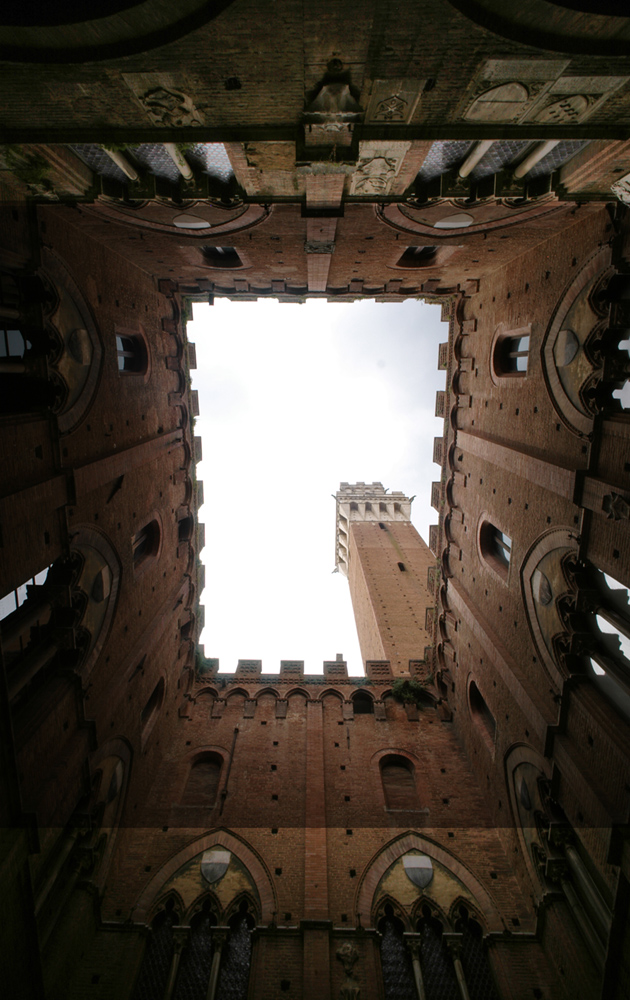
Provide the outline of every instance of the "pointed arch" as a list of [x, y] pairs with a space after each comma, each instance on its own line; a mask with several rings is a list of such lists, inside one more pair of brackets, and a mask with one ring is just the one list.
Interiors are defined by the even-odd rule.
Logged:
[[503, 925], [499, 912], [487, 891], [465, 864], [435, 842], [412, 831], [400, 835], [385, 846], [374, 856], [364, 872], [357, 888], [355, 911], [364, 916], [371, 915], [374, 896], [381, 878], [392, 864], [409, 851], [418, 850], [440, 863], [462, 882], [476, 901], [483, 915], [488, 930], [501, 932]]
[[278, 908], [273, 882], [265, 864], [259, 854], [243, 840], [224, 829], [218, 828], [189, 844], [163, 864], [150, 880], [141, 893], [133, 910], [132, 919], [137, 922], [145, 923], [148, 915], [167, 882], [174, 876], [181, 867], [206, 850], [217, 845], [222, 846], [237, 856], [249, 872], [256, 886], [260, 900], [260, 919], [262, 923], [271, 923], [274, 913]]

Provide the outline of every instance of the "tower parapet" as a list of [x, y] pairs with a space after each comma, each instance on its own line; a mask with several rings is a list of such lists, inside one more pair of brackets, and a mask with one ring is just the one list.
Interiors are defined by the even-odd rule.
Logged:
[[410, 522], [412, 500], [400, 491], [387, 491], [379, 481], [368, 484], [361, 482], [353, 484], [342, 482], [336, 494], [337, 509], [336, 520], [335, 564], [338, 570], [348, 577], [349, 557], [349, 524], [356, 521], [384, 523], [394, 521]]

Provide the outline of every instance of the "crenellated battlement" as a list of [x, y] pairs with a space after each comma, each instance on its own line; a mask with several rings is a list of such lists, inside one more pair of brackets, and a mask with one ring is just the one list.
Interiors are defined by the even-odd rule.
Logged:
[[[391, 683], [394, 677], [389, 660], [366, 661], [366, 675], [354, 676], [348, 675], [346, 661], [339, 656], [333, 661], [324, 661], [322, 673], [306, 673], [304, 669], [304, 661], [288, 660], [281, 661], [279, 673], [263, 673], [262, 660], [239, 660], [235, 671], [220, 672], [220, 662], [218, 658], [202, 658], [198, 660], [196, 674], [199, 680], [219, 679], [228, 683], [245, 680], [264, 683], [283, 683], [296, 680], [307, 683], [322, 683], [332, 680], [337, 680], [359, 685], [369, 683]], [[424, 659], [414, 659], [409, 661], [409, 677], [423, 677], [432, 671], [433, 647], [426, 647]]]

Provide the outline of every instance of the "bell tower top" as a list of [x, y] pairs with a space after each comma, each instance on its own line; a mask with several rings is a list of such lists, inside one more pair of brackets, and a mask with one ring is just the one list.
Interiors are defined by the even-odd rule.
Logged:
[[388, 492], [379, 481], [368, 484], [361, 482], [353, 484], [342, 482], [336, 494], [337, 509], [336, 514], [336, 549], [335, 562], [337, 569], [347, 576], [349, 563], [349, 525], [353, 522], [410, 522], [411, 504], [413, 498], [409, 498], [401, 491]]

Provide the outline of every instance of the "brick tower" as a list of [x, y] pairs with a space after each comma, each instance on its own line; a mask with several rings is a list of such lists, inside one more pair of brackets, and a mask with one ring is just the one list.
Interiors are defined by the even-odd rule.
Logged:
[[423, 661], [425, 647], [431, 645], [431, 635], [426, 626], [426, 610], [434, 605], [427, 583], [428, 569], [435, 565], [435, 558], [410, 521], [411, 500], [401, 492], [387, 492], [380, 482], [350, 484], [343, 482], [337, 494], [336, 565], [348, 578], [363, 662], [389, 659], [394, 676], [409, 675], [411, 661]]

